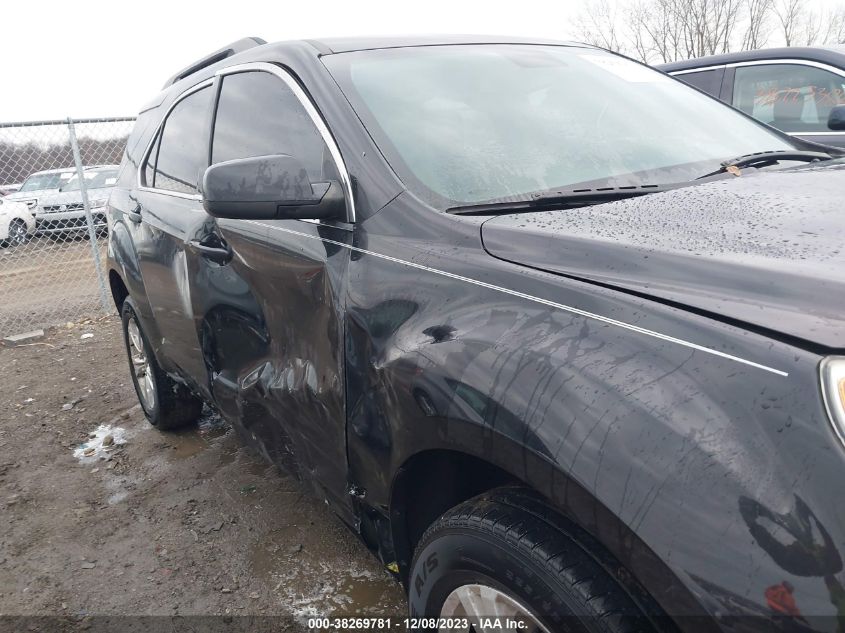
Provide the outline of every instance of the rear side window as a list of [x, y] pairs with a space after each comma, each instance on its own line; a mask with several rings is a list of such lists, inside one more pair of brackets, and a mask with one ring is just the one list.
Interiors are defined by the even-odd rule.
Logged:
[[[182, 193], [197, 194], [201, 173], [207, 165], [207, 148], [212, 90], [208, 87], [191, 94], [176, 104], [167, 118], [150, 155], [145, 173], [147, 185], [160, 189]], [[154, 180], [150, 184], [150, 171]]]
[[157, 158], [160, 138], [160, 134], [157, 134], [154, 143], [147, 160], [143, 171], [144, 175], [144, 185], [151, 187], [154, 185], [155, 167], [156, 158]]
[[297, 97], [281, 79], [267, 72], [254, 71], [228, 75], [223, 78], [212, 140], [212, 163], [244, 158], [285, 153], [298, 159], [306, 170], [312, 183], [339, 178], [327, 147], [316, 127]]
[[724, 68], [714, 69], [676, 75], [676, 78], [681, 80], [688, 84], [717, 98], [719, 97], [724, 73]]
[[736, 68], [733, 105], [756, 118], [785, 132], [798, 133], [828, 132], [827, 122], [830, 111], [835, 105], [845, 103], [845, 78], [823, 69], [797, 64], [769, 64]]

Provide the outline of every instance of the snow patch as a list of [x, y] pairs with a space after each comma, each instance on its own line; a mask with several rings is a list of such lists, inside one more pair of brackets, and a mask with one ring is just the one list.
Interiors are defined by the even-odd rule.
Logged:
[[[88, 440], [74, 449], [73, 456], [83, 463], [94, 461], [105, 455], [113, 450], [115, 446], [126, 444], [127, 440], [127, 434], [125, 428], [105, 424], [97, 427]], [[104, 439], [110, 436], [112, 440], [104, 445]]]

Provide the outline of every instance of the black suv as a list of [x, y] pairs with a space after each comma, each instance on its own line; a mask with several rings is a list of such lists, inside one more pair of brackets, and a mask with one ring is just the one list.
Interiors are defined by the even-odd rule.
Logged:
[[656, 70], [588, 46], [478, 38], [340, 39], [272, 44], [243, 39], [178, 73], [140, 114], [110, 201], [109, 274], [138, 395], [149, 421], [163, 431], [194, 422], [207, 402], [265, 456], [302, 477], [407, 588], [413, 628], [491, 629], [482, 618], [508, 615], [516, 625], [542, 631], [739, 630], [743, 627], [832, 630], [845, 607], [842, 569], [845, 523], [841, 484], [845, 467], [845, 271], [845, 224], [842, 213], [845, 165], [835, 152], [788, 137]]
[[806, 140], [845, 148], [845, 47], [791, 47], [755, 50], [705, 57], [656, 66], [660, 69], [734, 106], [759, 120], [787, 133]]

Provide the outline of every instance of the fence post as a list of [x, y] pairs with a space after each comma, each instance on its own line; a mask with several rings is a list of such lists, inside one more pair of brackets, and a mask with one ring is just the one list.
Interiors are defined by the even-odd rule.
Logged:
[[101, 262], [96, 233], [88, 196], [87, 187], [84, 177], [84, 171], [73, 120], [69, 116], [67, 122], [70, 142], [73, 154], [75, 166], [80, 185], [80, 190], [85, 214], [90, 246], [99, 285], [101, 303], [105, 312], [110, 313], [112, 309], [108, 299], [107, 288]]

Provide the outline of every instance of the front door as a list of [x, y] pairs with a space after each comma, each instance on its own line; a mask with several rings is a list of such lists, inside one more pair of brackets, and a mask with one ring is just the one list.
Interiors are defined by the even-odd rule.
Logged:
[[[210, 216], [202, 231], [193, 236], [193, 240], [219, 240], [232, 253], [229, 260], [213, 261], [195, 249], [187, 250], [193, 312], [197, 318], [197, 333], [215, 401], [222, 413], [269, 457], [317, 484], [318, 490], [344, 514], [350, 509], [346, 489], [345, 396], [343, 365], [343, 300], [349, 251], [326, 242], [322, 238], [342, 242], [350, 238], [350, 227], [341, 222], [330, 225], [292, 220], [279, 221], [213, 220]], [[296, 157], [303, 165], [311, 182], [338, 180], [338, 169], [324, 139], [301, 101], [308, 98], [288, 84], [283, 70], [260, 64], [265, 70], [242, 70], [221, 76], [211, 147], [211, 163], [272, 154], [286, 154]]]

